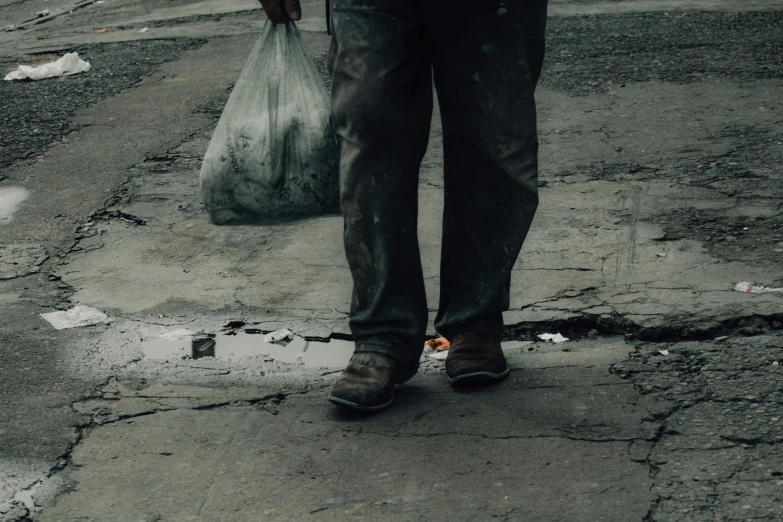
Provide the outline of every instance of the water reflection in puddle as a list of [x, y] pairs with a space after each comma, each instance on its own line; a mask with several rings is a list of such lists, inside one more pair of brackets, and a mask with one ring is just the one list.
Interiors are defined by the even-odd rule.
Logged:
[[225, 361], [232, 361], [247, 357], [258, 357], [267, 362], [274, 361], [288, 363], [301, 362], [307, 366], [318, 367], [344, 367], [348, 362], [353, 352], [354, 344], [348, 341], [334, 340], [327, 342], [307, 341], [299, 336], [287, 342], [265, 343], [262, 335], [240, 331], [235, 333], [201, 334], [171, 338], [157, 338], [142, 344], [142, 350], [145, 357], [151, 359], [195, 359], [212, 358]]

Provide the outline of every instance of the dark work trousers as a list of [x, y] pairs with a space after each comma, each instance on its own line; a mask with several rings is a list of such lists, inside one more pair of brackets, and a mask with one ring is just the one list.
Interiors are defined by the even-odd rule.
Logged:
[[435, 327], [447, 339], [462, 331], [477, 330], [501, 334], [503, 327], [502, 312], [508, 309], [511, 272], [537, 209], [537, 136], [534, 91], [543, 62], [547, 1], [543, 0], [332, 0], [331, 17], [334, 39], [331, 53], [333, 113], [341, 151], [340, 171], [345, 250], [354, 281], [350, 326], [356, 341], [356, 352], [382, 352], [409, 366], [417, 366], [424, 345], [428, 313], [417, 234], [419, 167], [428, 144], [433, 105], [432, 82], [434, 78], [443, 123], [445, 203], [440, 278], [440, 302]]

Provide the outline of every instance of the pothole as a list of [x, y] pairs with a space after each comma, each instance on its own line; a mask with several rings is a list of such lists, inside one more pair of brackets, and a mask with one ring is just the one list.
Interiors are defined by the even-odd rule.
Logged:
[[203, 359], [208, 358], [226, 361], [234, 361], [248, 357], [262, 358], [266, 362], [299, 363], [314, 367], [338, 367], [347, 365], [354, 350], [354, 343], [341, 340], [332, 340], [328, 342], [310, 341], [298, 336], [286, 341], [272, 342], [265, 342], [261, 332], [257, 332], [252, 331], [224, 332], [213, 334], [181, 334], [176, 336], [155, 338], [144, 343], [141, 348], [145, 358], [160, 360], [187, 359]]

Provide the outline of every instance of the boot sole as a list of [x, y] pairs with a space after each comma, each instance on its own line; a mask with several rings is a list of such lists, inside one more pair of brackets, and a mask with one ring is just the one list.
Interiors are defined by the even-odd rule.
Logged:
[[342, 407], [349, 408], [360, 412], [367, 413], [379, 412], [391, 406], [394, 401], [394, 397], [384, 404], [372, 406], [361, 404], [337, 397], [333, 395], [329, 395], [328, 400], [332, 403]]
[[449, 379], [449, 384], [468, 384], [477, 383], [496, 382], [505, 379], [510, 373], [510, 369], [507, 368], [503, 373], [495, 373], [483, 371], [470, 373], [457, 376]]

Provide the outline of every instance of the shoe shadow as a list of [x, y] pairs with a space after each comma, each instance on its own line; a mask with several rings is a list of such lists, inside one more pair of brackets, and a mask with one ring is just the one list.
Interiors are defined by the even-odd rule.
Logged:
[[427, 393], [427, 388], [416, 384], [406, 383], [395, 388], [395, 397], [394, 401], [388, 408], [375, 412], [369, 412], [361, 411], [348, 407], [336, 405], [332, 405], [333, 418], [334, 420], [346, 422], [359, 421], [382, 414], [390, 409], [401, 411], [420, 404], [423, 396]]

